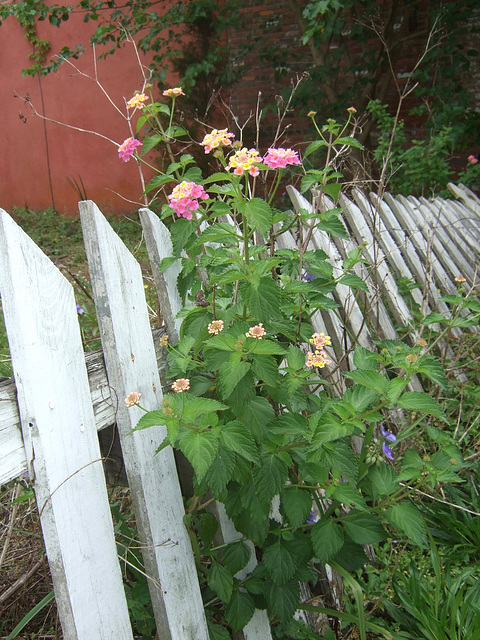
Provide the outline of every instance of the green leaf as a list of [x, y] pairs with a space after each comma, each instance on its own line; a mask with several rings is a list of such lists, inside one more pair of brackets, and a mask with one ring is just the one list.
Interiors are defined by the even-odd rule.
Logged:
[[315, 451], [307, 453], [307, 461], [320, 461], [334, 472], [339, 472], [349, 480], [356, 482], [358, 471], [358, 465], [356, 457], [351, 448], [349, 443], [340, 440], [333, 443], [326, 443]]
[[374, 466], [369, 469], [367, 478], [372, 487], [372, 495], [376, 496], [389, 496], [395, 492], [398, 488], [398, 479], [395, 471], [389, 464], [382, 464], [379, 466]]
[[402, 394], [407, 384], [406, 380], [402, 378], [395, 378], [390, 381], [387, 391], [387, 397], [390, 403], [396, 404], [398, 400]]
[[203, 478], [214, 460], [217, 452], [218, 442], [214, 433], [208, 431], [204, 432], [196, 431], [189, 429], [182, 433], [179, 439], [179, 446], [192, 465], [199, 481]]
[[204, 480], [212, 491], [214, 496], [218, 496], [225, 488], [232, 477], [233, 472], [235, 468], [236, 460], [235, 454], [224, 447], [220, 445], [218, 448], [217, 454], [213, 462], [209, 468], [204, 478]]
[[359, 513], [352, 512], [344, 519], [344, 526], [350, 538], [357, 544], [373, 544], [386, 539], [387, 535], [384, 529], [378, 519], [368, 513]]
[[175, 181], [171, 175], [155, 175], [152, 179], [148, 184], [145, 189], [145, 194], [153, 190], [158, 188], [163, 185]]
[[246, 566], [249, 561], [252, 553], [246, 543], [242, 540], [238, 540], [225, 546], [222, 551], [222, 563], [228, 568], [232, 575], [236, 574]]
[[269, 234], [268, 233], [272, 224], [272, 211], [267, 202], [260, 198], [253, 198], [243, 203], [238, 209], [244, 214], [247, 219], [249, 225], [253, 230], [257, 230], [265, 236]]
[[404, 393], [399, 399], [397, 403], [398, 407], [409, 410], [418, 411], [432, 415], [442, 420], [446, 420], [446, 417], [440, 405], [430, 396], [426, 392], [413, 391]]
[[274, 418], [275, 414], [273, 407], [267, 399], [260, 396], [255, 396], [245, 407], [240, 417], [244, 425], [248, 428], [250, 432], [257, 441], [262, 441], [266, 434], [266, 425]]
[[230, 634], [226, 628], [217, 624], [216, 624], [209, 620], [207, 620], [208, 630], [209, 636], [209, 640], [231, 640]]
[[144, 138], [142, 146], [142, 151], [141, 155], [144, 155], [153, 148], [163, 141], [163, 135], [159, 134], [155, 134]]
[[311, 428], [314, 429], [314, 434], [311, 441], [310, 450], [313, 451], [325, 443], [343, 438], [348, 432], [347, 426], [334, 415], [332, 414], [323, 414], [320, 418], [319, 424], [316, 424], [315, 416], [319, 414], [313, 414], [310, 423]]
[[221, 427], [220, 434], [220, 442], [228, 449], [235, 452], [250, 461], [256, 463], [258, 460], [258, 455], [257, 446], [253, 437], [243, 424], [237, 421], [232, 421]]
[[285, 622], [292, 618], [298, 606], [300, 597], [300, 588], [297, 580], [291, 580], [285, 586], [280, 586], [272, 581], [266, 584], [265, 596], [267, 601], [269, 612], [275, 616], [281, 622]]
[[325, 564], [338, 553], [344, 543], [344, 535], [342, 526], [329, 519], [321, 520], [314, 525], [311, 532], [311, 538], [314, 551], [320, 563]]
[[287, 350], [287, 355], [286, 355], [288, 366], [295, 370], [300, 370], [304, 368], [306, 359], [304, 353], [301, 349], [297, 347], [292, 344], [290, 344]]
[[232, 595], [234, 581], [233, 576], [228, 569], [212, 559], [210, 568], [207, 574], [207, 581], [209, 586], [216, 595], [225, 603], [229, 602]]
[[141, 417], [132, 431], [136, 431], [155, 426], [166, 425], [167, 416], [165, 416], [164, 411], [159, 410], [148, 412]]
[[255, 610], [255, 605], [251, 596], [238, 590], [235, 590], [232, 595], [230, 600], [226, 606], [225, 611], [225, 616], [228, 623], [230, 624], [234, 631], [239, 631], [245, 627], [251, 619]]
[[368, 370], [376, 370], [378, 365], [378, 356], [371, 351], [359, 345], [357, 345], [354, 352], [354, 364], [357, 369]]
[[380, 394], [385, 395], [389, 386], [389, 379], [384, 375], [379, 372], [371, 370], [364, 370], [358, 369], [353, 371], [343, 373], [344, 376], [355, 381], [355, 382], [375, 391]]
[[281, 502], [286, 515], [293, 529], [295, 529], [305, 523], [312, 508], [312, 496], [308, 490], [295, 487], [286, 486], [281, 495]]
[[219, 370], [218, 383], [218, 387], [222, 397], [227, 398], [229, 397], [240, 382], [251, 368], [251, 363], [245, 361], [241, 361], [234, 365], [229, 361], [222, 365]]
[[366, 511], [368, 508], [362, 495], [358, 490], [357, 487], [348, 482], [340, 482], [334, 489], [332, 493], [333, 498], [351, 508], [355, 508], [360, 511]]
[[250, 283], [245, 283], [240, 286], [240, 291], [242, 299], [247, 306], [253, 317], [262, 322], [281, 318], [281, 293], [278, 284], [271, 278], [260, 278], [259, 286], [257, 287]]
[[418, 362], [416, 368], [417, 372], [421, 373], [431, 380], [433, 382], [444, 388], [447, 386], [447, 381], [444, 366], [432, 356], [423, 356]]
[[200, 415], [206, 413], [220, 411], [228, 409], [229, 407], [213, 399], [206, 398], [192, 397], [190, 396], [185, 402], [183, 409], [182, 416], [184, 418]]
[[283, 586], [294, 576], [298, 562], [296, 555], [292, 549], [279, 538], [274, 544], [264, 548], [262, 562], [266, 567], [272, 580], [279, 586]]
[[205, 349], [218, 349], [226, 351], [231, 351], [233, 352], [237, 350], [238, 337], [237, 338], [230, 334], [220, 334], [210, 338], [205, 344]]
[[421, 515], [417, 508], [410, 502], [403, 502], [396, 504], [385, 512], [386, 520], [395, 528], [403, 532], [418, 545], [422, 546], [426, 538], [426, 532], [424, 523]]
[[265, 502], [270, 502], [273, 497], [282, 490], [288, 474], [288, 467], [280, 458], [275, 455], [270, 455], [263, 458], [261, 466], [256, 466], [253, 471], [253, 477], [257, 493], [259, 499]]
[[364, 149], [364, 147], [357, 139], [347, 136], [349, 137], [344, 137], [338, 138], [336, 139], [334, 144], [337, 145], [344, 145], [351, 146], [355, 147], [359, 149]]
[[345, 285], [355, 289], [360, 289], [368, 293], [369, 289], [366, 283], [360, 277], [355, 274], [345, 274], [340, 278], [338, 282]]
[[227, 240], [235, 243], [237, 239], [237, 233], [235, 228], [232, 224], [218, 222], [207, 227], [201, 234], [200, 238], [202, 242], [218, 242]]
[[261, 339], [251, 338], [247, 340], [246, 345], [248, 348], [248, 353], [254, 355], [258, 354], [269, 355], [285, 355], [285, 350], [280, 345], [275, 342], [271, 341], [267, 339]]

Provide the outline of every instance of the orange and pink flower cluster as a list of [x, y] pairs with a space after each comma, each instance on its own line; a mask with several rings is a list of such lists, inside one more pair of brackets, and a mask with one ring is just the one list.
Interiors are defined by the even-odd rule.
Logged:
[[199, 206], [199, 199], [208, 199], [208, 196], [202, 186], [192, 182], [183, 181], [173, 189], [172, 193], [169, 195], [170, 205], [176, 213], [178, 217], [182, 217], [190, 220], [194, 211], [198, 210]]
[[315, 353], [309, 352], [307, 354], [306, 367], [315, 367], [322, 368], [331, 363], [331, 361], [328, 357], [327, 353], [324, 350], [324, 346], [331, 346], [331, 340], [329, 336], [322, 333], [314, 333], [309, 342], [315, 346]]

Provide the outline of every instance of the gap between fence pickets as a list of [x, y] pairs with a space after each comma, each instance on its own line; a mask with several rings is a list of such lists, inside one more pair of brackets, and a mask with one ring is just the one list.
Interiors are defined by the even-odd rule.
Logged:
[[58, 610], [65, 640], [111, 639], [132, 640], [132, 633], [114, 538], [114, 534], [90, 396], [75, 302], [72, 286], [4, 210], [0, 210], [0, 290], [16, 385], [19, 411], [27, 460], [39, 510], [41, 525], [54, 586]]
[[[153, 270], [159, 266], [163, 258], [170, 257], [173, 253], [172, 244], [169, 230], [160, 220], [157, 215], [146, 208], [142, 208], [139, 212], [145, 237], [147, 249]], [[169, 327], [174, 337], [178, 335], [180, 326], [179, 320], [176, 316], [182, 307], [181, 301], [177, 288], [177, 279], [180, 268], [175, 263], [164, 271], [161, 278], [155, 276], [155, 285], [160, 287], [159, 300], [169, 297], [166, 309], [161, 309], [166, 326]], [[271, 629], [266, 611], [255, 610], [254, 616], [240, 633], [235, 634], [238, 639], [243, 637], [247, 640], [271, 640]], [[227, 544], [243, 537], [235, 528], [227, 516], [223, 505], [216, 503], [213, 509], [219, 523], [220, 537], [219, 544], [223, 543]], [[256, 565], [256, 560], [253, 545], [250, 545], [251, 558], [248, 567], [250, 572]]]
[[166, 436], [166, 428], [162, 426], [131, 432], [144, 412], [137, 407], [127, 408], [123, 399], [134, 390], [142, 393], [141, 404], [148, 410], [158, 409], [163, 397], [152, 338], [140, 266], [111, 227], [93, 202], [87, 201], [79, 204], [81, 219], [109, 385], [114, 389], [119, 401], [117, 420], [124, 460], [136, 516], [139, 535], [144, 546], [143, 555], [159, 635], [166, 640], [208, 640], [208, 632], [192, 548], [183, 520], [184, 508], [172, 451], [169, 446], [155, 456], [156, 449]]
[[[18, 411], [17, 398], [15, 383], [13, 379], [5, 379], [0, 384], [0, 486], [20, 476], [28, 470], [24, 444], [22, 438], [20, 419]], [[85, 354], [85, 364], [89, 383], [91, 403], [92, 403], [97, 433], [115, 424], [118, 402], [118, 398], [111, 392], [107, 380], [102, 350], [99, 349]], [[157, 364], [161, 379], [166, 375], [166, 364], [163, 351], [159, 343], [161, 337], [165, 332], [165, 328], [155, 328], [152, 332], [156, 352]]]

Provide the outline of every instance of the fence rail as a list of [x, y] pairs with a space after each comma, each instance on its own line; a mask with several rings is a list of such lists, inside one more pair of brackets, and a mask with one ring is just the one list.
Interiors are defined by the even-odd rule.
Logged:
[[[162, 400], [162, 379], [167, 369], [157, 342], [164, 328], [151, 332], [140, 267], [92, 201], [79, 204], [103, 351], [84, 355], [72, 286], [4, 210], [0, 210], [0, 290], [15, 379], [0, 381], [0, 485], [29, 471], [34, 487], [65, 640], [128, 639], [133, 638], [118, 561], [97, 432], [113, 424], [117, 425], [150, 585], [150, 593], [160, 637], [173, 640], [207, 640], [208, 634], [190, 541], [183, 523], [184, 508], [172, 451], [168, 447], [154, 457], [155, 449], [164, 437], [164, 427], [129, 433], [142, 413], [138, 408], [127, 410], [123, 400], [131, 391], [141, 391], [143, 407], [154, 410]], [[425, 313], [430, 310], [449, 311], [439, 296], [457, 291], [456, 277], [464, 276], [473, 290], [477, 285], [478, 243], [480, 236], [480, 200], [464, 186], [449, 185], [458, 201], [368, 196], [358, 191], [341, 199], [349, 240], [334, 239], [317, 229], [312, 232], [311, 247], [326, 250], [335, 269], [339, 268], [350, 250], [362, 244], [368, 264], [360, 264], [358, 273], [368, 282], [370, 292], [355, 296], [347, 285], [338, 285], [332, 295], [339, 304], [340, 318], [331, 313], [316, 313], [312, 321], [314, 330], [327, 332], [338, 349], [346, 354], [341, 366], [349, 367], [349, 352], [356, 343], [371, 347], [378, 338], [397, 338], [396, 326], [415, 328], [414, 318], [396, 283], [402, 278], [420, 285], [411, 295]], [[168, 230], [151, 211], [139, 210], [166, 330], [172, 336], [178, 335], [177, 313], [181, 305], [176, 286], [178, 267], [173, 265], [160, 275], [158, 267], [162, 258], [172, 253]], [[267, 640], [272, 637], [266, 613], [258, 611], [243, 632], [244, 640]], [[221, 506], [216, 507], [224, 542], [239, 538]], [[312, 209], [312, 204], [291, 187], [287, 188], [295, 209]], [[279, 247], [296, 248], [295, 235], [285, 234], [279, 237]], [[330, 209], [333, 204], [324, 198], [317, 205], [320, 212]], [[255, 565], [253, 549], [249, 571]]]

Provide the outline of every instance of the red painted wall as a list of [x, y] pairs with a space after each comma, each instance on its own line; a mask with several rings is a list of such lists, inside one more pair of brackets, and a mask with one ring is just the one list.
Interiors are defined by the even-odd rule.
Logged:
[[[136, 209], [141, 201], [142, 189], [135, 160], [124, 163], [119, 160], [116, 145], [93, 135], [69, 129], [34, 116], [28, 104], [13, 95], [28, 96], [35, 109], [51, 119], [102, 133], [120, 145], [130, 134], [127, 123], [121, 114], [117, 113], [95, 82], [79, 74], [66, 63], [58, 72], [39, 78], [22, 77], [21, 70], [29, 65], [27, 56], [31, 49], [18, 22], [10, 17], [0, 28], [0, 103], [2, 107], [2, 153], [0, 157], [0, 206], [8, 211], [15, 206], [26, 206], [39, 210], [54, 206], [61, 213], [76, 214], [79, 195], [67, 180], [83, 181], [88, 198], [94, 200], [105, 213], [125, 213]], [[126, 114], [125, 103], [141, 85], [142, 77], [132, 44], [126, 44], [113, 55], [97, 62], [98, 79], [117, 106]], [[95, 25], [84, 23], [82, 14], [75, 14], [59, 28], [41, 22], [37, 32], [39, 37], [49, 40], [52, 44], [51, 55], [65, 44], [87, 43]], [[81, 72], [93, 76], [94, 72], [94, 56], [91, 50], [75, 61]], [[20, 112], [26, 119], [20, 118]]]

